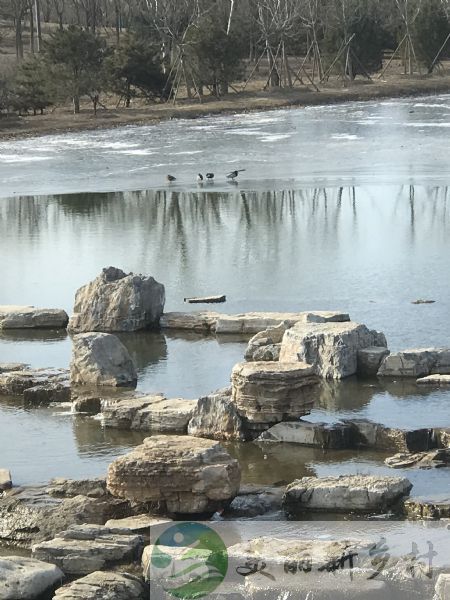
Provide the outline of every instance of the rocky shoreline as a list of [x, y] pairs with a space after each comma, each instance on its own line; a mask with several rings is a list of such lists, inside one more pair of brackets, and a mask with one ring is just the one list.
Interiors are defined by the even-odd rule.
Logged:
[[[441, 519], [450, 517], [450, 498], [414, 497], [414, 487], [407, 477], [395, 475], [395, 469], [449, 468], [450, 462], [450, 428], [394, 429], [364, 419], [346, 419], [332, 423], [313, 423], [306, 420], [326, 381], [356, 376], [362, 379], [414, 378], [418, 385], [444, 386], [450, 373], [450, 348], [429, 348], [390, 353], [384, 334], [351, 321], [348, 314], [340, 312], [254, 313], [231, 315], [209, 312], [164, 314], [165, 287], [150, 277], [129, 274], [109, 266], [99, 277], [76, 292], [75, 313], [68, 321], [60, 311], [36, 311], [27, 307], [0, 307], [0, 327], [54, 327], [56, 313], [73, 337], [72, 361], [68, 369], [34, 369], [22, 364], [0, 364], [0, 394], [6, 394], [31, 407], [70, 402], [71, 410], [100, 418], [104, 427], [149, 432], [142, 444], [112, 462], [105, 477], [94, 480], [55, 480], [44, 486], [17, 489], [6, 464], [0, 471], [0, 545], [30, 549], [31, 559], [13, 555], [0, 558], [0, 569], [7, 573], [6, 583], [0, 578], [0, 598], [39, 598], [56, 590], [54, 598], [98, 598], [96, 590], [101, 589], [104, 598], [148, 598], [147, 566], [140, 563], [148, 538], [148, 528], [155, 522], [187, 518], [209, 518], [218, 511], [225, 518], [256, 518], [275, 512], [283, 518], [306, 518], [309, 514], [391, 516], [397, 519]], [[251, 334], [243, 362], [236, 364], [230, 375], [231, 386], [194, 400], [136, 393], [137, 371], [128, 352], [113, 332], [139, 330], [159, 326], [219, 334]], [[241, 486], [241, 466], [222, 443], [241, 442], [263, 445], [288, 443], [303, 447], [356, 451], [363, 449], [394, 453], [384, 461], [393, 475], [371, 474], [304, 477], [275, 486]], [[441, 582], [436, 588], [439, 600], [445, 587]]]

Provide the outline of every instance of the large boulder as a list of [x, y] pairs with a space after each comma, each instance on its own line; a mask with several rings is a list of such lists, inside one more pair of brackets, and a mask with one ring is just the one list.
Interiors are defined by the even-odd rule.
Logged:
[[219, 443], [207, 439], [182, 436], [154, 436], [145, 439], [143, 444], [111, 463], [108, 470], [107, 485], [109, 491], [115, 496], [135, 502], [157, 502], [169, 512], [178, 513], [198, 513], [213, 512], [231, 500], [238, 491], [240, 479], [240, 469], [238, 464]]
[[435, 595], [433, 600], [450, 600], [450, 573], [441, 573], [438, 577], [435, 587]]
[[266, 442], [282, 442], [295, 443], [307, 446], [316, 447], [324, 449], [347, 449], [352, 447], [352, 429], [350, 425], [343, 423], [338, 423], [330, 424], [317, 422], [313, 423], [302, 421], [295, 422], [283, 422], [276, 424], [259, 436], [257, 441]]
[[102, 331], [106, 332], [125, 331], [134, 331], [157, 326], [164, 307], [165, 299], [165, 290], [163, 285], [159, 283], [152, 277], [148, 277], [131, 273], [127, 274], [118, 268], [109, 267], [102, 270], [101, 274], [92, 281], [78, 290], [75, 297], [74, 312], [70, 319], [68, 329], [73, 332], [83, 332]]
[[270, 361], [274, 361], [278, 360], [281, 349], [281, 343], [285, 332], [288, 328], [288, 322], [281, 322], [279, 325], [268, 328], [254, 335], [249, 342], [245, 354], [245, 359], [249, 361], [260, 361], [265, 360]]
[[139, 535], [131, 533], [128, 529], [113, 529], [103, 526], [90, 525], [74, 525], [65, 531], [59, 532], [54, 539], [35, 544], [32, 548], [32, 558], [55, 564], [66, 574], [73, 575], [84, 575], [110, 566], [139, 560], [144, 546], [143, 538]]
[[340, 475], [342, 476], [314, 477], [305, 477], [295, 481], [287, 486], [284, 498], [284, 503], [287, 510], [294, 513], [306, 510], [338, 512], [384, 512], [395, 504], [411, 490], [412, 486], [408, 479], [400, 477], [357, 475]]
[[307, 323], [298, 322], [284, 333], [279, 360], [283, 362], [289, 362], [300, 361], [313, 366], [318, 374], [327, 379], [341, 379], [356, 374], [358, 367], [358, 350], [370, 347], [386, 347], [386, 340], [383, 334], [374, 330], [369, 330], [365, 325], [352, 322], [343, 322]]
[[54, 600], [148, 600], [148, 592], [140, 579], [128, 573], [122, 573], [99, 571], [95, 571], [58, 589], [54, 596]]
[[410, 349], [399, 352], [393, 353], [386, 357], [381, 364], [378, 372], [378, 376], [389, 377], [408, 377], [421, 378], [433, 374], [439, 374], [441, 375], [450, 374], [450, 348], [426, 348], [422, 349]]
[[358, 350], [357, 355], [358, 374], [364, 376], [376, 376], [380, 366], [384, 358], [390, 354], [389, 350], [385, 347], [379, 347], [375, 346]]
[[314, 398], [311, 392], [313, 387], [320, 382], [312, 367], [298, 362], [289, 363], [271, 362], [246, 362], [236, 364], [232, 371], [232, 400], [239, 414], [243, 418], [246, 429], [256, 435], [276, 423], [296, 419], [309, 413], [314, 403]]
[[137, 382], [137, 374], [135, 366], [127, 350], [120, 340], [115, 335], [104, 333], [85, 333], [74, 336], [73, 341], [72, 360], [70, 366], [70, 377], [72, 384], [92, 386], [124, 386], [135, 387]]
[[66, 327], [69, 319], [67, 314], [64, 310], [58, 309], [39, 309], [32, 306], [0, 305], [0, 329], [31, 329], [36, 328], [57, 329]]
[[3, 600], [31, 600], [39, 598], [44, 593], [51, 590], [56, 584], [62, 580], [64, 574], [57, 566], [32, 558], [20, 556], [0, 556], [0, 598]]
[[139, 397], [122, 400], [105, 402], [102, 407], [101, 416], [104, 427], [115, 427], [121, 429], [126, 429], [165, 433], [186, 433], [189, 422], [197, 405], [198, 400], [189, 400], [180, 398], [168, 399], [161, 395]]
[[235, 406], [231, 400], [231, 388], [226, 388], [213, 394], [200, 398], [189, 422], [188, 427], [188, 434], [194, 436], [208, 438], [216, 440], [239, 440], [243, 441], [245, 438], [244, 426]]
[[434, 448], [438, 445], [437, 433], [433, 429], [423, 428], [425, 429], [405, 430], [394, 428], [390, 428], [378, 423], [373, 422], [365, 419], [353, 419], [351, 420], [343, 420], [345, 424], [349, 425], [352, 429], [351, 437], [353, 442], [352, 445], [356, 447], [366, 447], [384, 451], [413, 452], [425, 451]]

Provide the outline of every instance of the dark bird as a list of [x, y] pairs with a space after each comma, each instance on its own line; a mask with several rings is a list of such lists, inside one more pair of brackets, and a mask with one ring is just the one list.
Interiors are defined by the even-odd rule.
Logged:
[[203, 182], [203, 175], [199, 173], [197, 176], [197, 182]]
[[241, 170], [237, 170], [233, 171], [226, 175], [227, 178], [233, 180], [237, 177], [240, 172], [245, 171], [245, 169], [239, 169]]
[[214, 173], [212, 173], [208, 172], [207, 174], [206, 172], [206, 178], [210, 180], [214, 179]]
[[168, 174], [166, 177], [167, 181], [170, 182], [177, 180], [175, 179], [177, 178], [172, 175]]

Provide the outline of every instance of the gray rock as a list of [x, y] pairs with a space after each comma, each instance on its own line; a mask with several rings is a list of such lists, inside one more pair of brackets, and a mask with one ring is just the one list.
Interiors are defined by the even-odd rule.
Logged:
[[75, 398], [72, 398], [72, 412], [77, 413], [87, 413], [93, 415], [97, 414], [101, 412], [102, 404], [102, 400], [98, 394], [91, 393], [77, 394]]
[[58, 381], [31, 387], [24, 390], [23, 395], [24, 405], [29, 406], [44, 406], [54, 402], [62, 403], [63, 402], [70, 402], [71, 398], [71, 389], [69, 381], [56, 382]]
[[100, 498], [108, 494], [106, 487], [106, 478], [83, 479], [77, 480], [62, 478], [53, 478], [45, 489], [45, 492], [51, 496], [62, 498], [74, 497], [80, 495], [81, 495], [93, 498]]
[[284, 498], [284, 504], [288, 511], [293, 513], [308, 510], [338, 512], [384, 512], [395, 504], [412, 489], [412, 485], [408, 479], [400, 477], [374, 476], [362, 475], [343, 476], [313, 477], [305, 477], [295, 481], [287, 486]]
[[43, 593], [51, 590], [57, 583], [61, 581], [64, 575], [58, 567], [35, 559], [21, 556], [0, 556], [0, 598], [3, 600], [31, 600], [39, 598]]
[[0, 363], [0, 374], [7, 372], [14, 371], [21, 371], [25, 370], [30, 366], [25, 363]]
[[137, 397], [123, 400], [104, 402], [102, 406], [102, 424], [106, 427], [111, 427], [160, 433], [187, 433], [188, 424], [197, 406], [198, 400], [189, 400], [180, 398], [168, 399], [161, 395]]
[[187, 313], [177, 312], [164, 313], [159, 321], [162, 328], [177, 329], [186, 329], [194, 331], [214, 332], [218, 334], [255, 334], [270, 327], [274, 327], [285, 321], [290, 326], [299, 321], [306, 322], [336, 322], [349, 321], [349, 314], [335, 311], [322, 311], [293, 313], [279, 312], [253, 312], [231, 315], [210, 311], [196, 311]]
[[423, 377], [416, 379], [416, 383], [420, 385], [430, 385], [443, 386], [450, 385], [450, 374], [434, 374]]
[[245, 437], [243, 422], [231, 400], [231, 388], [226, 388], [213, 394], [200, 398], [189, 422], [187, 431], [189, 435], [208, 438], [216, 440], [239, 440], [243, 441]]
[[433, 498], [419, 497], [409, 497], [404, 502], [404, 512], [409, 519], [433, 519], [450, 518], [450, 497]]
[[422, 469], [438, 468], [450, 466], [450, 448], [446, 448], [444, 449], [438, 449], [426, 452], [412, 453], [398, 453], [391, 457], [385, 458], [385, 464], [393, 468], [403, 468], [414, 467]]
[[229, 509], [233, 516], [240, 517], [253, 517], [271, 512], [281, 511], [284, 492], [284, 487], [268, 486], [246, 485], [241, 487], [238, 494], [231, 503]]
[[373, 376], [377, 375], [380, 366], [384, 358], [390, 354], [389, 350], [384, 347], [375, 347], [377, 346], [360, 349], [357, 353], [357, 373], [364, 376]]
[[327, 449], [344, 449], [352, 447], [352, 441], [351, 436], [352, 428], [350, 425], [342, 423], [329, 424], [325, 423], [311, 423], [303, 421], [295, 422], [282, 422], [273, 426], [258, 437], [258, 441], [265, 442], [286, 442]]
[[20, 546], [27, 547], [36, 542], [53, 536], [71, 525], [87, 523], [104, 524], [108, 519], [128, 516], [134, 513], [128, 502], [113, 497], [107, 493], [101, 496], [87, 496], [79, 494], [73, 497], [53, 495], [48, 493], [45, 486], [31, 488], [15, 488], [6, 492], [0, 500], [0, 542]]
[[145, 439], [143, 444], [111, 463], [108, 470], [107, 485], [109, 491], [115, 496], [135, 502], [158, 502], [161, 508], [166, 508], [168, 512], [181, 513], [196, 513], [213, 512], [231, 501], [238, 491], [240, 479], [240, 470], [238, 462], [229, 455], [227, 451], [214, 441], [186, 436], [162, 436], [158, 435]]
[[38, 309], [32, 306], [0, 305], [0, 329], [45, 328], [57, 329], [66, 327], [68, 322], [68, 315], [64, 310], [56, 309]]
[[273, 361], [277, 361], [279, 358], [283, 336], [288, 327], [288, 322], [281, 322], [278, 326], [270, 327], [254, 335], [249, 342], [245, 354], [245, 359], [251, 361], [259, 361], [264, 360]]
[[143, 538], [126, 530], [112, 529], [102, 526], [88, 525], [73, 525], [51, 540], [38, 543], [32, 546], [32, 558], [55, 564], [66, 574], [75, 575], [84, 575], [110, 566], [139, 560], [144, 546]]
[[405, 452], [416, 452], [425, 451], [433, 448], [437, 446], [435, 432], [431, 429], [403, 430], [389, 427], [363, 419], [354, 419], [352, 420], [344, 420], [344, 423], [351, 426], [353, 430], [351, 435], [353, 440], [353, 446], [358, 447], [366, 447], [381, 450]]
[[55, 600], [144, 600], [148, 599], [148, 593], [142, 581], [136, 577], [127, 573], [123, 573], [95, 571], [58, 589], [54, 596]]
[[11, 395], [23, 395], [27, 389], [44, 386], [49, 386], [49, 389], [59, 390], [59, 383], [63, 386], [67, 386], [69, 372], [65, 369], [31, 369], [7, 371], [0, 374], [0, 394]]
[[421, 378], [433, 374], [450, 374], [450, 348], [425, 348], [423, 349], [411, 349], [393, 353], [386, 357], [381, 364], [378, 372], [378, 376], [385, 377], [408, 377]]
[[441, 573], [438, 577], [435, 587], [435, 595], [433, 600], [450, 600], [450, 573]]
[[329, 379], [341, 379], [357, 373], [357, 361], [358, 351], [362, 349], [375, 346], [386, 347], [386, 339], [382, 333], [369, 329], [364, 325], [351, 322], [302, 323], [298, 322], [284, 333], [279, 362], [290, 362], [299, 361], [313, 366], [316, 372], [324, 378]]
[[265, 430], [277, 422], [293, 420], [309, 413], [314, 403], [314, 398], [311, 393], [311, 388], [319, 383], [319, 379], [314, 373], [313, 368], [305, 364], [297, 362], [292, 363], [268, 362], [248, 362], [235, 365], [232, 371], [232, 401], [243, 420], [246, 430], [254, 437], [260, 432]]
[[12, 486], [12, 480], [10, 471], [8, 469], [0, 468], [0, 492], [11, 488]]
[[434, 438], [436, 442], [436, 446], [439, 448], [450, 448], [450, 428], [437, 428], [433, 430]]
[[126, 348], [116, 336], [105, 333], [85, 333], [74, 336], [73, 343], [72, 360], [70, 366], [70, 376], [72, 384], [81, 385], [106, 386], [122, 386], [135, 387], [137, 382], [137, 374], [135, 366]]
[[123, 529], [128, 529], [133, 532], [145, 535], [148, 535], [150, 531], [150, 527], [153, 527], [157, 525], [167, 524], [173, 521], [168, 518], [164, 518], [147, 514], [140, 514], [142, 515], [137, 515], [120, 519], [110, 519], [104, 525], [112, 529], [118, 528]]
[[164, 286], [151, 277], [131, 273], [126, 274], [121, 270], [113, 267], [109, 267], [102, 270], [101, 274], [91, 282], [78, 290], [75, 298], [74, 313], [70, 319], [68, 330], [74, 332], [88, 332], [101, 331], [105, 332], [128, 331], [134, 331], [157, 326], [164, 307], [165, 299], [165, 293]]

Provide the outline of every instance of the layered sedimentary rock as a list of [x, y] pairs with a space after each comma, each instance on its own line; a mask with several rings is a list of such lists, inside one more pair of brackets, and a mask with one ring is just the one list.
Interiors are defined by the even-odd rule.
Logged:
[[55, 600], [148, 600], [148, 593], [140, 579], [128, 573], [123, 573], [99, 571], [95, 571], [62, 587], [57, 590], [54, 596]]
[[26, 547], [35, 542], [54, 536], [57, 532], [67, 529], [70, 525], [87, 523], [102, 524], [112, 518], [119, 518], [131, 515], [133, 512], [128, 502], [111, 496], [98, 481], [90, 482], [86, 480], [80, 482], [63, 480], [52, 482], [48, 489], [44, 486], [32, 488], [15, 488], [6, 492], [0, 500], [0, 541]]
[[433, 519], [450, 518], [450, 495], [446, 498], [441, 498], [411, 497], [404, 501], [404, 511], [407, 517], [411, 519]]
[[416, 383], [420, 385], [432, 385], [443, 386], [450, 385], [450, 374], [434, 374], [423, 377], [416, 379]]
[[239, 414], [243, 418], [246, 429], [256, 434], [281, 421], [287, 421], [298, 418], [309, 413], [314, 403], [312, 389], [319, 381], [312, 367], [298, 362], [289, 363], [271, 362], [257, 362], [239, 363], [232, 369], [232, 400]]
[[350, 322], [303, 323], [299, 322], [285, 332], [282, 343], [279, 362], [290, 362], [299, 361], [313, 366], [316, 372], [324, 378], [331, 379], [340, 379], [356, 374], [358, 367], [358, 351], [367, 348], [377, 346], [386, 348], [386, 340], [383, 334], [374, 330], [370, 330], [364, 325]]
[[281, 343], [285, 332], [288, 328], [287, 322], [283, 322], [278, 325], [273, 327], [270, 327], [254, 335], [249, 342], [245, 354], [245, 359], [249, 361], [260, 361], [264, 360], [271, 361], [278, 361], [281, 348]]
[[72, 384], [94, 386], [122, 386], [135, 387], [137, 380], [137, 374], [135, 366], [126, 348], [116, 336], [105, 333], [85, 333], [74, 336], [73, 341], [72, 359], [70, 366], [70, 377]]
[[162, 328], [181, 329], [186, 329], [197, 331], [214, 332], [218, 334], [255, 334], [268, 328], [277, 326], [284, 322], [290, 327], [298, 321], [306, 322], [349, 321], [349, 314], [336, 311], [318, 311], [293, 313], [279, 312], [253, 312], [231, 315], [210, 311], [199, 311], [190, 313], [173, 312], [164, 314], [159, 321]]
[[134, 331], [157, 326], [164, 307], [165, 299], [165, 293], [164, 286], [151, 277], [131, 273], [127, 274], [121, 270], [113, 267], [109, 267], [102, 270], [101, 274], [92, 281], [78, 290], [75, 297], [74, 312], [69, 321], [69, 330], [73, 332], [83, 332], [102, 331], [106, 332], [125, 331]]
[[0, 329], [21, 329], [44, 328], [51, 329], [66, 328], [69, 319], [67, 314], [64, 310], [56, 309], [41, 309], [30, 306], [0, 305]]
[[189, 400], [180, 398], [168, 399], [161, 395], [139, 397], [122, 400], [104, 402], [101, 413], [102, 422], [105, 427], [113, 427], [121, 429], [126, 429], [165, 433], [186, 433], [189, 422], [197, 405], [198, 400]]
[[303, 421], [296, 422], [282, 422], [273, 426], [258, 437], [258, 441], [267, 442], [285, 442], [326, 449], [344, 449], [352, 447], [352, 428], [349, 424], [339, 423], [332, 424], [322, 423], [311, 423]]
[[378, 450], [396, 450], [400, 452], [415, 452], [424, 451], [435, 448], [438, 444], [436, 431], [428, 428], [412, 430], [403, 430], [396, 428], [390, 428], [374, 422], [363, 419], [344, 420], [352, 429], [351, 437], [353, 441], [353, 446], [358, 447], [367, 447], [374, 448]]
[[38, 543], [32, 546], [32, 558], [55, 564], [66, 574], [84, 575], [113, 565], [139, 560], [144, 545], [142, 537], [127, 530], [113, 529], [103, 526], [88, 525], [74, 525], [66, 530], [58, 533], [56, 537], [51, 540]]
[[135, 502], [157, 502], [171, 513], [200, 513], [214, 511], [231, 500], [238, 491], [240, 479], [240, 469], [237, 461], [231, 458], [227, 451], [216, 442], [207, 439], [182, 436], [155, 436], [145, 439], [144, 443], [125, 455], [112, 462], [109, 467], [107, 481], [108, 490], [115, 496]]
[[231, 388], [226, 388], [215, 393], [199, 399], [188, 425], [188, 431], [189, 435], [208, 438], [218, 440], [245, 440], [245, 435], [244, 426], [242, 420], [237, 411], [236, 407], [231, 400]]
[[61, 401], [61, 398], [67, 398], [69, 394], [68, 390], [69, 384], [69, 371], [65, 369], [35, 369], [28, 368], [16, 370], [4, 370], [0, 375], [0, 394], [13, 395], [24, 395], [25, 391], [30, 390], [29, 394], [27, 397], [30, 403], [40, 403], [44, 401], [48, 402], [55, 401]]
[[51, 590], [63, 578], [64, 574], [57, 566], [31, 558], [20, 556], [0, 556], [0, 598], [3, 600], [32, 600], [42, 596], [40, 595]]
[[443, 448], [426, 452], [410, 453], [398, 453], [391, 457], [385, 458], [385, 464], [393, 468], [403, 468], [414, 467], [423, 469], [438, 468], [450, 466], [450, 448]]
[[344, 476], [312, 477], [305, 477], [295, 481], [287, 486], [284, 498], [284, 504], [289, 512], [300, 512], [304, 510], [310, 510], [338, 512], [349, 512], [353, 511], [366, 512], [376, 511], [383, 512], [409, 493], [412, 487], [408, 479], [400, 477], [353, 475]]
[[377, 375], [380, 366], [385, 357], [389, 355], [389, 350], [384, 347], [378, 347], [369, 347], [358, 350], [357, 355], [358, 374], [365, 376], [373, 376]]
[[450, 348], [426, 348], [422, 349], [410, 349], [399, 352], [393, 353], [386, 357], [381, 364], [378, 372], [378, 376], [389, 377], [410, 377], [421, 378], [433, 374], [439, 374], [441, 375], [450, 374]]

